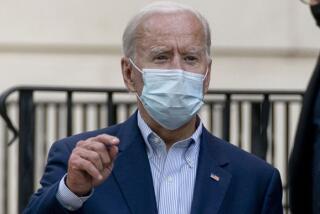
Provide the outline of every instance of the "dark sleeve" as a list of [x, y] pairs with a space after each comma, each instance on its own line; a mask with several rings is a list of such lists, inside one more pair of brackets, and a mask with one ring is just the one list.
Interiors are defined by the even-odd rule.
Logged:
[[61, 141], [60, 142], [54, 143], [49, 152], [47, 164], [43, 176], [40, 181], [41, 187], [37, 192], [33, 194], [26, 209], [22, 212], [26, 214], [30, 213], [45, 214], [53, 213], [51, 214], [58, 213], [56, 214], [71, 213], [63, 208], [57, 200], [56, 198], [56, 194], [58, 190], [59, 183], [62, 178], [65, 174], [67, 170], [67, 165], [69, 157], [71, 153], [71, 149], [67, 145], [65, 142]]
[[282, 185], [280, 175], [278, 170], [274, 169], [272, 176], [268, 185], [263, 204], [262, 212], [260, 213], [265, 214], [282, 214], [283, 212], [282, 199]]
[[312, 213], [313, 174], [313, 156], [314, 128], [312, 122], [316, 98], [319, 89], [320, 81], [320, 56], [319, 54], [317, 65], [310, 80], [306, 91], [304, 95], [302, 108], [297, 126], [293, 149], [290, 156], [289, 167], [289, 203], [291, 212], [296, 213]]

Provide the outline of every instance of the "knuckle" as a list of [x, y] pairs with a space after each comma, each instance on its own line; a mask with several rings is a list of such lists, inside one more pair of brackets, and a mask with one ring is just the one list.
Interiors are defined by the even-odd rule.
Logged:
[[75, 159], [70, 159], [69, 163], [69, 167], [74, 170], [78, 169], [80, 166], [79, 161]]
[[78, 156], [77, 157], [76, 151], [73, 151], [69, 159], [69, 163], [72, 163], [76, 161]]
[[70, 155], [70, 159], [71, 157], [76, 158], [80, 156], [81, 156], [81, 154], [83, 150], [81, 147], [75, 147], [72, 151], [71, 156]]
[[77, 154], [79, 151], [80, 150], [79, 147], [75, 147], [72, 151], [72, 154]]
[[90, 149], [97, 152], [102, 151], [103, 151], [104, 147], [104, 144], [100, 142], [95, 142], [91, 144], [90, 145]]
[[99, 161], [100, 159], [100, 155], [96, 152], [95, 151], [92, 155], [92, 156], [94, 160], [95, 161]]
[[85, 143], [85, 141], [83, 140], [81, 140], [77, 142], [76, 146], [79, 147], [77, 146], [82, 147]]
[[104, 134], [99, 135], [102, 137], [110, 137], [110, 135], [104, 133]]
[[101, 140], [102, 139], [106, 141], [106, 140], [109, 141], [113, 138], [111, 135], [106, 134], [103, 134], [98, 136]]
[[92, 167], [92, 166], [89, 161], [85, 161], [81, 163], [81, 166], [85, 169], [91, 169]]
[[106, 155], [105, 160], [106, 164], [108, 164], [108, 165], [112, 162], [110, 157], [108, 156], [110, 155]]
[[75, 170], [80, 168], [80, 166], [79, 162], [72, 162], [74, 163], [70, 164], [71, 169]]

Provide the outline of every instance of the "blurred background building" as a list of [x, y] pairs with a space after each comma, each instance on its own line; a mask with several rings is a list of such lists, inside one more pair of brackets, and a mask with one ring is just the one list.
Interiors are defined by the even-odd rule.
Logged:
[[[152, 1], [148, 0], [115, 1], [107, 0], [93, 0], [89, 1], [77, 0], [62, 1], [34, 0], [25, 1], [17, 0], [0, 0], [0, 74], [0, 91], [17, 84], [35, 84], [73, 86], [94, 86], [123, 87], [123, 83], [120, 70], [121, 42], [122, 33], [128, 20], [141, 8]], [[315, 26], [308, 7], [304, 6], [299, 0], [270, 0], [266, 1], [258, 0], [225, 1], [213, 0], [184, 0], [179, 2], [187, 4], [201, 11], [208, 19], [212, 27], [213, 61], [213, 71], [211, 88], [236, 89], [304, 89], [313, 69], [320, 44], [319, 36], [320, 32]]]
[[[66, 1], [32, 0], [27, 1], [17, 0], [0, 0], [0, 93], [10, 87], [18, 85], [42, 85], [96, 87], [124, 87], [120, 70], [121, 44], [122, 33], [129, 19], [140, 9], [153, 0], [119, 0], [115, 1], [107, 0], [70, 0]], [[304, 90], [314, 68], [320, 45], [320, 33], [314, 22], [308, 7], [304, 5], [298, 0], [250, 0], [232, 1], [210, 0], [183, 0], [177, 2], [187, 4], [199, 10], [208, 20], [212, 29], [212, 41], [213, 65], [210, 89], [259, 90]], [[16, 195], [17, 187], [15, 182], [10, 182], [9, 195], [13, 202]], [[17, 163], [13, 158], [9, 172], [13, 178], [16, 174]], [[16, 207], [13, 203], [9, 208], [9, 213], [16, 213]], [[297, 117], [297, 113], [290, 125], [294, 131]], [[10, 152], [14, 157], [17, 152], [14, 144]], [[290, 139], [295, 135], [291, 130]], [[5, 126], [0, 122], [0, 130]], [[0, 150], [5, 146], [0, 140], [1, 145]], [[7, 196], [0, 193], [2, 199]]]

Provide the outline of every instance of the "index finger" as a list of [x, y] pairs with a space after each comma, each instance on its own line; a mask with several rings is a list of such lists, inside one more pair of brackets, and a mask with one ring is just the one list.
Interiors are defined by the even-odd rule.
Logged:
[[107, 147], [112, 146], [117, 146], [119, 143], [120, 142], [118, 138], [117, 137], [106, 134], [102, 134], [100, 135], [99, 135], [90, 139], [91, 140], [97, 141], [102, 143], [106, 145]]

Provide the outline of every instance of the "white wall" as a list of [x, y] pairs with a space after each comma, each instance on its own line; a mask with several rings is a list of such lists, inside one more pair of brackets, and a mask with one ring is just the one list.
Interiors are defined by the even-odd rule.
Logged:
[[[122, 32], [129, 18], [142, 7], [152, 1], [134, 0], [128, 1], [94, 0], [88, 1], [80, 0], [56, 1], [44, 0], [0, 0], [0, 91], [18, 84], [28, 84], [80, 86], [123, 86], [120, 69], [121, 43]], [[318, 48], [320, 44], [320, 31], [315, 25], [308, 8], [297, 0], [267, 0], [246, 0], [238, 1], [200, 0], [196, 1], [189, 0], [181, 2], [191, 5], [201, 11], [208, 19], [212, 27], [214, 60], [211, 88], [250, 88], [304, 89], [314, 66]]]

